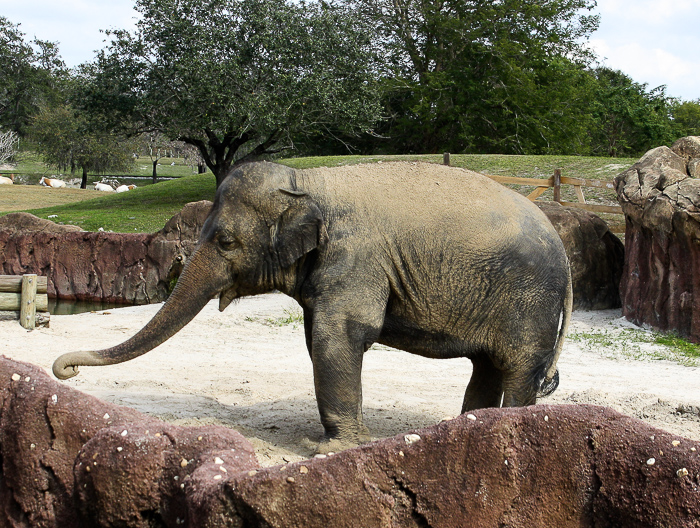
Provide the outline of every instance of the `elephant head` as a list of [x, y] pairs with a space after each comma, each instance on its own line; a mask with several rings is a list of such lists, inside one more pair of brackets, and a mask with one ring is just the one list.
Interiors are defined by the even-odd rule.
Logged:
[[53, 371], [57, 378], [66, 379], [78, 374], [77, 366], [98, 366], [120, 363], [137, 357], [151, 350], [171, 337], [191, 321], [214, 296], [219, 295], [219, 309], [223, 311], [235, 298], [274, 290], [291, 291], [294, 287], [300, 262], [308, 253], [325, 244], [327, 237], [323, 215], [317, 203], [306, 194], [296, 190], [294, 170], [265, 163], [250, 163], [235, 169], [219, 187], [211, 210], [203, 226], [196, 248], [187, 261], [172, 294], [153, 318], [137, 333], [125, 342], [104, 350], [75, 352], [62, 355], [54, 362]]

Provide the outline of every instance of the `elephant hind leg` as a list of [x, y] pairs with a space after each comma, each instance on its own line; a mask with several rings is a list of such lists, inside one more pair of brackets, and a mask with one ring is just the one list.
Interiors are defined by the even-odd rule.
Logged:
[[548, 363], [545, 359], [537, 363], [523, 366], [519, 368], [504, 372], [503, 385], [503, 407], [518, 407], [532, 405], [536, 403], [537, 395], [547, 395], [555, 390], [559, 380], [558, 373], [550, 382], [551, 386], [541, 387], [545, 380]]
[[473, 367], [473, 372], [465, 393], [462, 409], [462, 413], [476, 409], [491, 407], [500, 407], [503, 390], [503, 373], [493, 365], [492, 361], [486, 356], [483, 356], [472, 359]]

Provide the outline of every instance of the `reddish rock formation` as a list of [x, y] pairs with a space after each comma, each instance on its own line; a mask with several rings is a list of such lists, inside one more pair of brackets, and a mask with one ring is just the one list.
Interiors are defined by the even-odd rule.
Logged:
[[555, 202], [535, 202], [548, 217], [556, 229], [564, 244], [571, 268], [575, 309], [597, 310], [615, 308], [621, 305], [619, 289], [624, 263], [624, 246], [618, 237], [611, 232], [605, 222], [594, 214], [580, 209], [562, 206]]
[[616, 190], [626, 218], [626, 257], [621, 286], [621, 294], [623, 315], [637, 324], [647, 324], [663, 331], [673, 331], [700, 343], [700, 233], [700, 181], [689, 176], [689, 168], [700, 160], [700, 136], [680, 139], [672, 148], [659, 147], [648, 152], [634, 165], [615, 179]]
[[33, 273], [48, 276], [48, 291], [50, 296], [71, 299], [144, 304], [162, 301], [168, 296], [170, 281], [168, 273], [175, 258], [194, 243], [212, 202], [202, 201], [186, 205], [182, 212], [172, 218], [160, 232], [152, 234], [123, 234], [79, 231], [71, 226], [60, 226], [24, 213], [13, 213], [0, 219], [0, 274], [18, 275]]
[[[536, 406], [526, 408], [481, 410], [440, 425], [340, 453], [324, 460], [313, 460], [247, 474], [235, 475], [208, 497], [207, 507], [199, 509], [198, 525], [209, 528], [232, 526], [304, 527], [461, 526], [496, 527], [612, 527], [700, 526], [700, 443], [676, 437], [608, 409], [586, 406]], [[220, 519], [235, 519], [227, 524]]]
[[0, 218], [0, 231], [7, 231], [12, 233], [31, 232], [47, 232], [60, 233], [81, 231], [80, 227], [73, 225], [63, 225], [57, 224], [49, 220], [45, 220], [24, 212], [18, 212], [9, 214]]
[[107, 404], [55, 382], [37, 368], [0, 357], [0, 458], [0, 526], [73, 528], [87, 526], [228, 528], [234, 526], [265, 527], [413, 527], [498, 526], [632, 528], [665, 526], [700, 527], [700, 442], [678, 437], [605, 408], [570, 405], [481, 410], [435, 426], [332, 455], [278, 467], [259, 469], [248, 443], [235, 432], [221, 427], [184, 428], [166, 424], [123, 407]]
[[217, 426], [190, 428], [178, 427], [144, 415], [134, 410], [106, 403], [54, 381], [39, 368], [0, 357], [0, 459], [2, 465], [0, 479], [0, 526], [68, 528], [82, 526], [180, 526], [186, 515], [185, 495], [181, 483], [199, 467], [221, 457], [231, 472], [258, 468], [251, 445], [235, 431]]

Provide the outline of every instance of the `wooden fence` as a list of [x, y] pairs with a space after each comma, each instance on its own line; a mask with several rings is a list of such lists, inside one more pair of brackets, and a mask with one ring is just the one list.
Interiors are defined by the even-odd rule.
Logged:
[[[623, 214], [622, 208], [618, 205], [587, 204], [584, 194], [583, 188], [597, 188], [609, 190], [614, 190], [613, 181], [589, 180], [562, 176], [560, 170], [556, 169], [552, 177], [545, 179], [502, 176], [484, 174], [488, 177], [500, 183], [537, 187], [526, 197], [534, 201], [550, 188], [553, 188], [553, 200], [565, 206], [580, 208], [594, 213]], [[563, 201], [561, 193], [562, 185], [572, 185], [578, 201], [574, 202]], [[620, 222], [608, 222], [611, 231], [618, 233], [625, 233], [625, 222]], [[444, 153], [444, 165], [450, 165], [450, 153]]]
[[0, 275], [0, 311], [11, 313], [11, 318], [18, 319], [23, 328], [32, 329], [38, 324], [48, 324], [48, 310], [47, 277], [29, 274], [21, 276]]

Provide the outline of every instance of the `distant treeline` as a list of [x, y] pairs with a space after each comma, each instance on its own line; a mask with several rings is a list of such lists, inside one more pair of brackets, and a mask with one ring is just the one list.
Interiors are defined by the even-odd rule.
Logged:
[[[57, 44], [37, 39], [28, 42], [19, 26], [0, 16], [0, 132], [12, 130], [22, 138], [30, 138], [49, 163], [66, 168], [101, 171], [109, 164], [128, 163], [135, 149], [161, 152], [175, 139], [189, 145], [201, 166], [209, 166], [219, 183], [232, 166], [245, 160], [292, 152], [302, 155], [440, 153], [562, 154], [616, 156], [634, 156], [683, 136], [700, 134], [700, 101], [684, 101], [668, 95], [664, 86], [650, 87], [601, 64], [585, 43], [600, 22], [592, 13], [594, 0], [334, 0], [137, 0], [140, 17], [136, 30], [110, 30], [107, 43], [93, 61], [69, 70], [62, 61]], [[133, 142], [148, 135], [148, 148]]]

